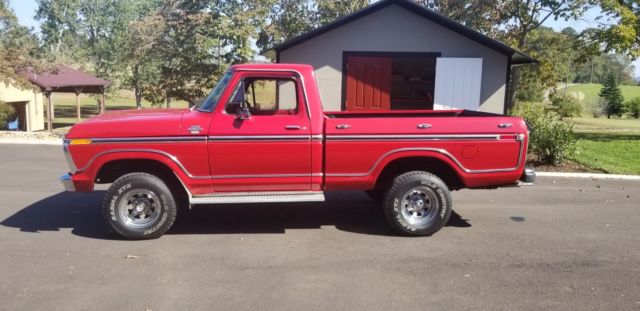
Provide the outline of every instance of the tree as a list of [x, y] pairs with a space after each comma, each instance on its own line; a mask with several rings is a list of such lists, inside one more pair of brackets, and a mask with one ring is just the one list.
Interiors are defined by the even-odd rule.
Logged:
[[27, 79], [17, 73], [21, 70], [28, 69], [39, 71], [44, 69], [43, 65], [38, 59], [37, 50], [38, 44], [37, 37], [33, 34], [29, 28], [19, 25], [16, 15], [10, 8], [7, 0], [0, 0], [0, 82], [28, 88], [34, 87]]
[[606, 110], [607, 118], [610, 118], [612, 115], [620, 117], [623, 112], [623, 106], [624, 98], [620, 89], [617, 81], [614, 75], [610, 74], [605, 81], [603, 87], [599, 93], [599, 96], [606, 100]]
[[165, 29], [165, 25], [163, 21], [157, 14], [153, 14], [161, 5], [160, 1], [156, 0], [136, 1], [134, 10], [138, 15], [137, 19], [131, 22], [127, 28], [126, 39], [127, 44], [123, 47], [122, 51], [126, 66], [129, 73], [123, 83], [128, 87], [133, 89], [136, 102], [136, 107], [140, 110], [145, 87], [160, 80], [160, 64], [153, 52], [156, 45]]
[[529, 66], [520, 70], [520, 88], [517, 94], [518, 100], [535, 101], [542, 101], [546, 90], [553, 89], [558, 81], [571, 82], [573, 79], [573, 66], [577, 56], [575, 51], [571, 49], [565, 49], [566, 42], [574, 40], [570, 33], [555, 32], [553, 29], [546, 27], [541, 27], [530, 33], [526, 46], [531, 56], [539, 60], [538, 66]]
[[40, 29], [43, 40], [43, 45], [48, 48], [48, 52], [55, 58], [72, 58], [74, 53], [80, 43], [77, 33], [80, 27], [78, 14], [80, 7], [80, 0], [37, 0], [38, 8], [37, 7], [35, 18], [41, 22]]
[[574, 68], [575, 74], [574, 82], [579, 83], [598, 83], [602, 84], [606, 79], [609, 74], [613, 74], [620, 79], [621, 84], [633, 85], [634, 81], [633, 77], [635, 68], [634, 68], [632, 59], [628, 56], [624, 54], [604, 54], [602, 55], [595, 55], [589, 58], [589, 60], [582, 64], [580, 64]]
[[258, 38], [256, 43], [259, 48], [264, 50], [271, 47], [276, 43], [280, 43], [302, 34], [310, 30], [334, 21], [339, 18], [352, 13], [369, 5], [369, 0], [266, 0], [264, 5], [270, 8], [265, 21], [259, 32]]
[[585, 30], [585, 40], [591, 44], [591, 49], [600, 49], [602, 45], [604, 52], [613, 52], [626, 54], [634, 58], [640, 57], [640, 2], [637, 0], [591, 0], [600, 6], [604, 15], [613, 22], [609, 23], [602, 23], [598, 27]]
[[509, 21], [511, 17], [508, 13], [508, 7], [512, 5], [510, 1], [494, 0], [438, 0], [435, 7], [429, 7], [429, 0], [416, 0], [417, 3], [438, 12], [467, 26], [477, 30], [492, 37], [499, 38], [504, 35], [504, 31], [497, 25], [502, 25]]
[[313, 2], [308, 0], [298, 1], [300, 0], [270, 0], [271, 8], [266, 16], [268, 21], [260, 31], [256, 43], [259, 48], [264, 50], [270, 48], [273, 44], [285, 41], [301, 34], [315, 27]]
[[317, 12], [317, 25], [322, 25], [330, 23], [342, 17], [352, 13], [365, 7], [369, 5], [369, 0], [316, 0]]
[[153, 0], [138, 1], [122, 0], [38, 0], [38, 7], [35, 18], [42, 22], [42, 38], [44, 46], [49, 53], [53, 61], [69, 63], [70, 62], [92, 71], [95, 75], [112, 81], [112, 88], [117, 90], [128, 76], [126, 68], [128, 64], [125, 51], [127, 44], [127, 33], [129, 24], [139, 17], [140, 12], [145, 12], [144, 6], [154, 2]]

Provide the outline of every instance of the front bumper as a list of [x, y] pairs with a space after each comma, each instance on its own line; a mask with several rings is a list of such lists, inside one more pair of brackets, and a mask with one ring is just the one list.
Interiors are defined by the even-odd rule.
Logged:
[[69, 191], [73, 192], [76, 191], [74, 183], [70, 174], [64, 174], [66, 175], [62, 175], [59, 179], [60, 181], [63, 185], [65, 189], [65, 191]]

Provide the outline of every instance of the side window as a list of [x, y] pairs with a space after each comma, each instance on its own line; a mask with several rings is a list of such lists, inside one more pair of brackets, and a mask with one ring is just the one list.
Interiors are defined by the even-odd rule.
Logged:
[[228, 114], [233, 114], [237, 113], [243, 104], [247, 106], [252, 114], [257, 115], [293, 115], [299, 113], [296, 82], [295, 80], [286, 78], [247, 78], [238, 84], [230, 100], [225, 109]]

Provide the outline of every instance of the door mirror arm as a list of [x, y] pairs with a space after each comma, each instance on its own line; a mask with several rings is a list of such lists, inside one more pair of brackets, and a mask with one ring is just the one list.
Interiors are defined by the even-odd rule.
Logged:
[[251, 114], [249, 108], [245, 105], [241, 105], [240, 108], [236, 114], [236, 119], [239, 120], [247, 120], [251, 119]]

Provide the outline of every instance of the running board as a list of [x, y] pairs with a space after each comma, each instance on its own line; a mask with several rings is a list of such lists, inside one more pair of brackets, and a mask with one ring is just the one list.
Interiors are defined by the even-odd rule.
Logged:
[[190, 204], [194, 205], [203, 204], [224, 204], [247, 203], [263, 203], [286, 202], [321, 202], [325, 200], [324, 193], [322, 192], [306, 191], [293, 191], [289, 192], [247, 192], [223, 193], [200, 196], [194, 196], [190, 198]]

